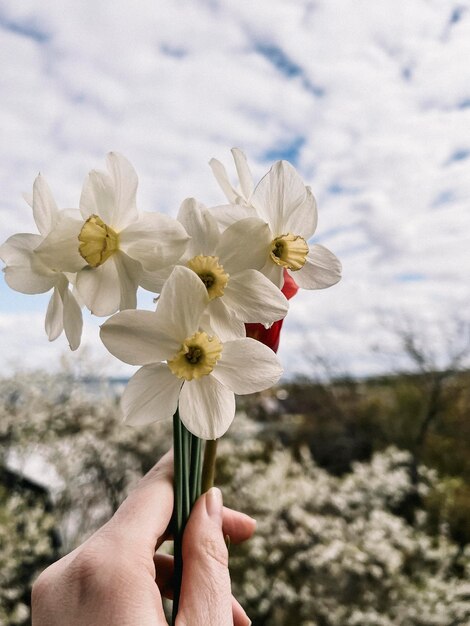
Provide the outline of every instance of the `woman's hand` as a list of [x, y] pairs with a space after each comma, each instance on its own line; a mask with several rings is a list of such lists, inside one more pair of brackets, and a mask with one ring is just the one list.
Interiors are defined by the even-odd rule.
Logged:
[[[32, 626], [167, 626], [161, 597], [172, 597], [173, 557], [155, 552], [168, 536], [168, 528], [173, 508], [173, 457], [171, 451], [141, 480], [111, 519], [82, 545], [44, 571], [34, 584], [32, 598]], [[233, 544], [250, 538], [255, 529], [256, 522], [246, 515], [223, 507], [220, 489], [213, 488], [197, 500], [189, 519], [183, 536], [183, 575], [176, 626], [246, 626], [251, 623], [243, 609], [231, 595], [227, 550], [224, 539], [227, 534]]]

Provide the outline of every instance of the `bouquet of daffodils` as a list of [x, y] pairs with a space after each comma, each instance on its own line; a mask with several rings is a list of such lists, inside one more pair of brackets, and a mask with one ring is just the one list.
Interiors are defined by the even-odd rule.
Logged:
[[[139, 210], [136, 203], [137, 175], [131, 164], [118, 153], [107, 155], [107, 171], [91, 170], [84, 183], [78, 209], [59, 209], [47, 184], [40, 174], [34, 182], [32, 196], [27, 196], [39, 233], [12, 235], [0, 248], [6, 281], [11, 288], [27, 295], [52, 291], [45, 318], [45, 330], [51, 342], [64, 332], [72, 350], [78, 349], [81, 339], [83, 306], [96, 316], [110, 317], [101, 327], [101, 339], [108, 350], [121, 361], [140, 367], [129, 381], [121, 400], [125, 420], [136, 425], [173, 418], [175, 465], [174, 549], [175, 553], [174, 616], [177, 610], [182, 567], [181, 542], [186, 521], [197, 496], [212, 485], [217, 441], [228, 429], [235, 415], [235, 394], [246, 394], [266, 389], [278, 381], [283, 371], [276, 355], [282, 322], [288, 310], [288, 300], [300, 288], [319, 289], [331, 286], [340, 279], [341, 266], [335, 255], [319, 244], [308, 244], [317, 226], [317, 206], [312, 193], [289, 162], [277, 161], [255, 187], [245, 156], [239, 149], [231, 150], [240, 182], [233, 187], [223, 165], [214, 158], [210, 163], [216, 179], [229, 203], [208, 209], [192, 197], [183, 201], [176, 220], [166, 215]], [[155, 311], [136, 310], [138, 287], [159, 294]]]

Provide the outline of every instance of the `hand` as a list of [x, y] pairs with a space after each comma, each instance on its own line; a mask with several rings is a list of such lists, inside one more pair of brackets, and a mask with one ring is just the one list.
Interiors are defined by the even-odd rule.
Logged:
[[[171, 451], [143, 478], [110, 520], [81, 546], [45, 570], [34, 584], [32, 598], [32, 626], [167, 626], [161, 598], [172, 596], [173, 557], [155, 553], [168, 536], [168, 528], [173, 508], [173, 457]], [[176, 626], [247, 626], [251, 623], [243, 609], [231, 595], [227, 550], [223, 536], [228, 535], [234, 544], [248, 539], [253, 533], [256, 523], [252, 518], [222, 506], [222, 498], [219, 490], [214, 488], [198, 499], [188, 520], [183, 539], [183, 577]]]

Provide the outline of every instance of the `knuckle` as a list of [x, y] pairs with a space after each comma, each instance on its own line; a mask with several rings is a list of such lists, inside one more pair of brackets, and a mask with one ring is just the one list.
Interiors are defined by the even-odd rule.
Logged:
[[50, 567], [41, 573], [35, 581], [32, 588], [31, 596], [31, 600], [33, 607], [39, 604], [48, 597], [49, 593], [53, 589], [54, 585], [50, 571]]
[[99, 596], [106, 595], [111, 588], [118, 591], [126, 585], [126, 565], [123, 561], [119, 550], [110, 545], [92, 542], [88, 546], [84, 546], [70, 563], [67, 569], [67, 586], [74, 590], [73, 594], [82, 597]]
[[87, 547], [81, 551], [71, 563], [68, 572], [70, 579], [83, 583], [96, 577], [100, 577], [109, 566], [103, 552], [95, 549], [92, 547]]

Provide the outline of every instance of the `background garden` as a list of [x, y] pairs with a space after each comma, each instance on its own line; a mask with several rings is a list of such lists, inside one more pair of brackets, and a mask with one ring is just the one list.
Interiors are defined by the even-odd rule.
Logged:
[[[292, 380], [266, 393], [240, 398], [236, 421], [219, 445], [217, 478], [227, 504], [251, 514], [259, 520], [256, 535], [246, 546], [229, 548], [234, 592], [256, 625], [343, 626], [449, 626], [470, 624], [470, 372], [464, 367], [469, 345], [468, 326], [458, 322], [448, 340], [446, 368], [437, 369], [431, 349], [416, 329], [401, 329], [401, 371], [385, 376], [357, 379], [337, 371], [326, 357], [311, 356], [311, 376]], [[86, 374], [91, 370], [84, 355], [81, 361], [64, 361], [64, 374], [52, 376], [42, 372], [19, 375], [0, 381], [0, 625], [29, 624], [29, 591], [37, 572], [79, 543], [113, 514], [128, 490], [171, 444], [171, 423], [137, 429], [123, 425], [117, 401], [124, 381]]]

